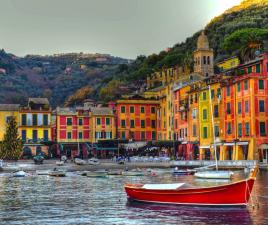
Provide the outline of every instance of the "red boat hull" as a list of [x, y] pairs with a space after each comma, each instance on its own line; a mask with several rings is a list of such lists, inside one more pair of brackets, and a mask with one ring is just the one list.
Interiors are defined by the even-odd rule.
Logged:
[[195, 188], [190, 188], [170, 190], [161, 190], [145, 189], [141, 187], [144, 185], [136, 184], [129, 184], [125, 185], [125, 190], [129, 198], [138, 201], [156, 203], [174, 204], [191, 205], [210, 205], [233, 206], [240, 206], [247, 205], [254, 184], [255, 178], [249, 178], [249, 179], [230, 184], [211, 187]]

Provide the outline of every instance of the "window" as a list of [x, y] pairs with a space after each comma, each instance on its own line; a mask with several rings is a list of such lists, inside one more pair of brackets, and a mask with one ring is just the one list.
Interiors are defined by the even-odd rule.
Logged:
[[207, 56], [207, 64], [210, 65], [210, 56]]
[[238, 126], [238, 137], [242, 137], [242, 123], [239, 123]]
[[249, 102], [247, 101], [245, 101], [245, 113], [248, 113], [249, 111]]
[[256, 73], [260, 73], [260, 64], [257, 64], [256, 67]]
[[142, 106], [140, 109], [140, 113], [144, 113], [145, 111], [144, 107]]
[[32, 133], [32, 138], [34, 142], [37, 142], [38, 138], [38, 135], [37, 130], [33, 130]]
[[121, 127], [124, 128], [126, 127], [126, 121], [125, 120], [121, 120]]
[[145, 120], [141, 120], [141, 128], [145, 128]]
[[237, 84], [237, 91], [240, 92], [241, 90], [241, 83], [239, 81]]
[[68, 126], [72, 125], [72, 118], [67, 118], [67, 124]]
[[247, 91], [248, 89], [248, 80], [245, 80], [244, 83], [244, 90]]
[[197, 114], [197, 110], [195, 109], [193, 109], [192, 112], [192, 119], [196, 119]]
[[130, 106], [130, 113], [134, 113], [134, 106]]
[[206, 56], [203, 56], [203, 64], [206, 64]]
[[81, 125], [79, 126], [83, 125], [83, 120], [84, 119], [80, 118], [78, 120], [78, 125]]
[[154, 131], [152, 131], [152, 140], [156, 140], [156, 132]]
[[203, 127], [203, 137], [204, 139], [208, 137], [207, 128], [208, 127]]
[[109, 126], [110, 124], [110, 118], [106, 118], [106, 125]]
[[227, 104], [227, 111], [226, 109], [227, 113], [227, 114], [231, 114], [231, 107], [229, 101]]
[[101, 118], [96, 118], [96, 121], [97, 125], [101, 125]]
[[248, 67], [248, 73], [252, 73], [252, 67]]
[[242, 110], [241, 102], [238, 102], [238, 110], [237, 108], [238, 114], [241, 114]]
[[124, 131], [121, 133], [121, 138], [124, 139], [126, 139], [126, 135]]
[[192, 133], [193, 137], [196, 137], [197, 135], [196, 129], [196, 125], [194, 123], [193, 128], [193, 132]]
[[219, 87], [217, 90], [217, 97], [221, 96], [221, 89]]
[[206, 92], [203, 92], [203, 100], [206, 100]]
[[206, 120], [207, 118], [207, 109], [203, 109], [203, 120]]
[[228, 135], [232, 134], [231, 122], [230, 124], [230, 121], [227, 125], [227, 133]]
[[13, 116], [6, 116], [6, 123], [8, 124], [10, 121], [12, 117]]
[[214, 116], [215, 118], [219, 117], [219, 109], [218, 105], [214, 105]]
[[21, 119], [22, 126], [26, 126], [27, 122], [26, 123], [27, 119], [26, 114], [22, 114]]
[[26, 130], [22, 130], [21, 132], [21, 136], [23, 141], [26, 141]]
[[37, 114], [33, 114], [33, 126], [37, 126]]
[[95, 138], [98, 139], [102, 138], [102, 132], [95, 132]]
[[135, 121], [134, 120], [130, 120], [130, 127], [133, 128], [135, 127]]
[[44, 126], [48, 126], [49, 125], [48, 116], [47, 114], [43, 114], [43, 124]]
[[43, 133], [43, 137], [44, 141], [48, 141], [48, 130], [44, 130]]
[[263, 80], [259, 80], [258, 82], [259, 86], [259, 90], [264, 90], [264, 81]]
[[179, 128], [178, 127], [178, 121], [179, 120], [175, 119], [175, 129]]
[[67, 137], [68, 139], [72, 139], [72, 132], [67, 132]]
[[248, 136], [250, 135], [250, 126], [249, 122], [246, 122], [245, 125], [245, 135]]
[[262, 136], [266, 136], [266, 127], [264, 126], [266, 126], [265, 122], [260, 122], [260, 135]]
[[78, 137], [79, 135], [79, 139], [83, 139], [83, 132], [79, 132]]
[[145, 140], [145, 132], [143, 130], [141, 133], [141, 140]]
[[264, 100], [259, 100], [259, 112], [265, 112], [264, 104]]
[[230, 86], [227, 86], [226, 91], [227, 96], [230, 96]]
[[155, 113], [155, 107], [151, 107], [151, 113]]
[[215, 126], [214, 129], [214, 131], [215, 137], [219, 137], [219, 126]]
[[215, 95], [215, 91], [213, 90], [211, 90], [211, 99], [214, 99]]
[[156, 121], [155, 120], [151, 120], [151, 126], [152, 128], [156, 128]]
[[121, 113], [125, 113], [125, 106], [121, 106]]

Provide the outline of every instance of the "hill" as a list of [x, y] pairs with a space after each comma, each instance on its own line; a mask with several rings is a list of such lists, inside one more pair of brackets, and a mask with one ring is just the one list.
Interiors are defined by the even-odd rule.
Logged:
[[[209, 39], [210, 45], [214, 50], [215, 56], [215, 61], [218, 62], [237, 53], [236, 51], [226, 51], [226, 49], [222, 48], [223, 41], [230, 35], [242, 29], [251, 28], [268, 29], [268, 0], [245, 0], [239, 5], [228, 10], [221, 15], [213, 19], [204, 29]], [[145, 82], [146, 76], [153, 72], [166, 67], [172, 67], [176, 65], [187, 66], [192, 66], [192, 52], [195, 51], [197, 39], [201, 31], [197, 31], [192, 37], [187, 38], [185, 42], [175, 44], [174, 46], [167, 51], [162, 51], [158, 54], [153, 54], [147, 57], [143, 56], [138, 56], [136, 60], [130, 65], [121, 65], [111, 82], [115, 83], [114, 80], [118, 80], [120, 84], [125, 83], [137, 84], [138, 85]], [[111, 94], [107, 97], [106, 95], [106, 100], [110, 100], [117, 97], [119, 93]], [[102, 99], [103, 97], [102, 93], [107, 93], [107, 89], [105, 86], [99, 91], [99, 95]], [[111, 86], [108, 82], [107, 87]]]
[[[87, 54], [81, 53], [59, 54], [50, 56], [28, 55], [24, 57], [18, 57], [12, 54], [8, 54], [4, 50], [0, 50], [0, 103], [19, 103], [24, 104], [27, 100], [28, 97], [47, 97], [53, 106], [59, 105], [63, 105], [67, 98], [79, 89], [89, 85], [95, 88], [98, 88], [102, 80], [111, 77], [115, 72], [119, 64], [128, 64], [128, 60], [103, 54]], [[74, 104], [78, 103], [75, 99], [68, 103]]]

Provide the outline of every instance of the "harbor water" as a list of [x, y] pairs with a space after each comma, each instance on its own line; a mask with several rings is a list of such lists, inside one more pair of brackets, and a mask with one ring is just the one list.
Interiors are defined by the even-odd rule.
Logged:
[[[201, 207], [148, 204], [133, 202], [129, 202], [123, 188], [124, 183], [157, 183], [186, 182], [196, 186], [206, 186], [225, 183], [225, 181], [217, 181], [199, 180], [191, 176], [173, 176], [167, 172], [160, 175], [154, 176], [126, 177], [128, 176], [110, 176], [107, 178], [92, 178], [79, 176], [75, 173], [68, 173], [66, 177], [54, 177], [33, 175], [28, 177], [21, 178], [9, 177], [9, 174], [3, 173], [0, 174], [0, 224], [10, 224], [14, 225], [25, 224], [55, 224], [59, 225], [80, 224], [94, 224], [98, 225], [109, 224], [145, 225], [180, 224], [268, 224], [268, 172], [263, 171], [259, 172], [257, 180], [255, 184], [255, 190], [259, 203], [259, 207], [235, 208]], [[239, 179], [244, 177], [242, 170], [235, 172], [235, 179]]]

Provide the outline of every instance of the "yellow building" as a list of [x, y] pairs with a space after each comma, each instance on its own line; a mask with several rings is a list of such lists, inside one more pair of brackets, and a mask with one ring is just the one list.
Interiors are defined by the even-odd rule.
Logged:
[[115, 115], [113, 111], [113, 109], [106, 107], [94, 107], [90, 108], [91, 111], [90, 124], [92, 135], [90, 135], [91, 139], [91, 143], [97, 143], [99, 139], [100, 140], [106, 140], [115, 139], [116, 137], [116, 128]]
[[43, 145], [43, 142], [51, 141], [51, 129], [50, 125], [51, 117], [51, 109], [47, 98], [29, 98], [28, 105], [27, 107], [21, 107], [19, 111], [19, 132], [24, 143], [24, 152], [30, 152], [34, 155], [43, 152], [48, 154], [48, 146]]
[[0, 104], [0, 141], [2, 141], [4, 137], [4, 135], [6, 131], [7, 124], [10, 119], [10, 117], [14, 117], [17, 122], [18, 122], [19, 112], [19, 107], [21, 107], [17, 104]]
[[233, 57], [226, 59], [223, 61], [215, 65], [222, 71], [223, 71], [231, 69], [236, 67], [239, 66], [240, 62], [239, 58], [237, 57]]

